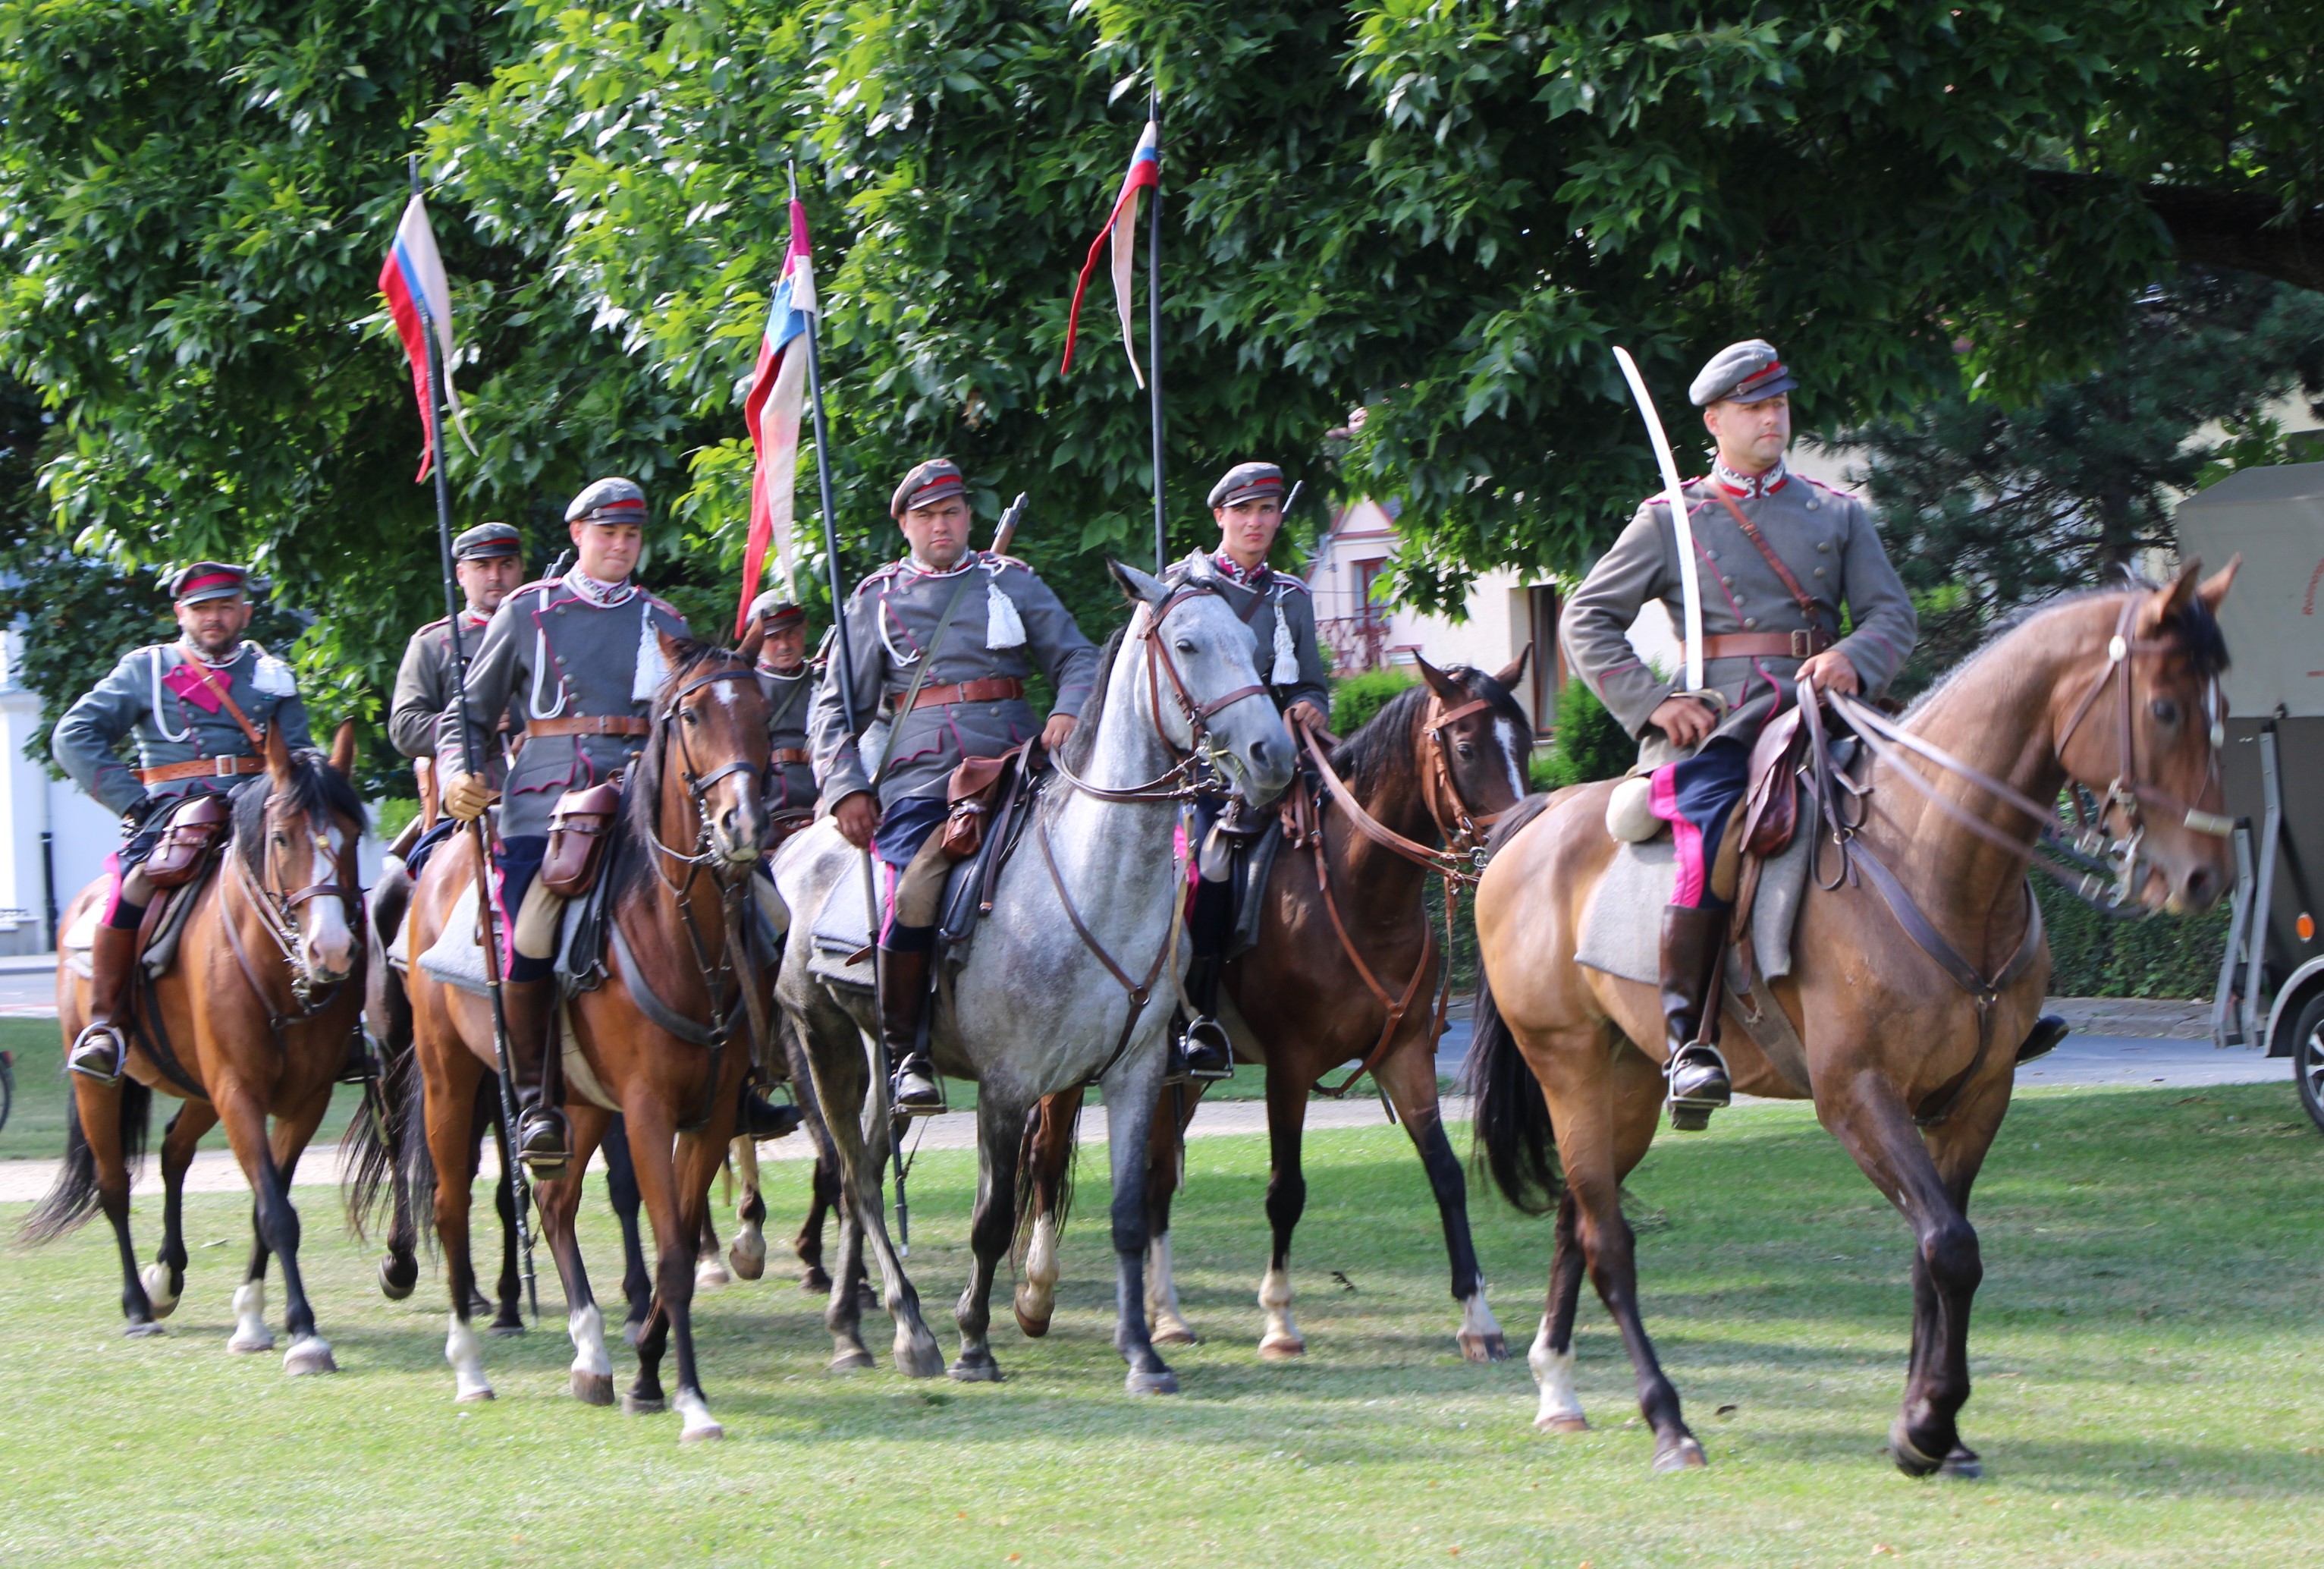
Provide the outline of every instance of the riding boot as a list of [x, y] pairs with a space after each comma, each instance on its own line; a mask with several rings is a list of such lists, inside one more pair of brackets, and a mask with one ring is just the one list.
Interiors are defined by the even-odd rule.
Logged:
[[1224, 960], [1217, 955], [1197, 954], [1190, 960], [1185, 988], [1187, 1004], [1195, 1013], [1178, 1043], [1187, 1078], [1205, 1081], [1227, 1079], [1234, 1074], [1231, 1041], [1215, 1014]]
[[735, 1131], [737, 1136], [763, 1140], [783, 1137], [796, 1131], [803, 1120], [803, 1113], [797, 1104], [779, 1105], [768, 1101], [754, 1081], [746, 1080], [742, 1087]]
[[119, 1023], [127, 1012], [129, 988], [139, 956], [140, 931], [101, 923], [96, 928], [91, 950], [90, 1019], [73, 1044], [68, 1064], [73, 1071], [108, 1084], [119, 1080], [125, 1064], [127, 1043]]
[[914, 1116], [943, 1111], [944, 1097], [923, 1039], [932, 948], [917, 946], [880, 948], [880, 1030], [890, 1061], [894, 1107]]
[[2046, 1055], [2061, 1044], [2070, 1031], [2070, 1025], [2063, 1017], [2053, 1014], [2045, 1014], [2039, 1017], [2017, 1052], [2015, 1062], [2021, 1066]]
[[555, 1032], [558, 982], [554, 974], [532, 980], [503, 982], [503, 994], [519, 1114], [516, 1153], [538, 1180], [552, 1180], [562, 1176], [571, 1156], [567, 1121], [560, 1107], [547, 1103], [543, 1093], [548, 1055]]
[[336, 1079], [338, 1084], [363, 1084], [376, 1075], [378, 1071], [368, 1032], [359, 1025], [350, 1034], [346, 1053]]
[[1661, 999], [1665, 1020], [1670, 1111], [1674, 1131], [1702, 1131], [1711, 1112], [1730, 1103], [1731, 1087], [1726, 1064], [1711, 1040], [1716, 1021], [1706, 1017], [1705, 1002], [1721, 953], [1728, 910], [1673, 905], [1665, 907], [1660, 949]]

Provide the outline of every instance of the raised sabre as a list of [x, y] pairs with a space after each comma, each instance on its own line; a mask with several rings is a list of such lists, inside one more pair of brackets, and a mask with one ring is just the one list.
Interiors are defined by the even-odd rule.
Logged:
[[1677, 542], [1683, 608], [1684, 687], [1692, 694], [1703, 688], [1701, 593], [1691, 520], [1672, 450], [1652, 397], [1636, 363], [1626, 349], [1617, 345], [1612, 350], [1629, 385], [1648, 433], [1661, 475]]

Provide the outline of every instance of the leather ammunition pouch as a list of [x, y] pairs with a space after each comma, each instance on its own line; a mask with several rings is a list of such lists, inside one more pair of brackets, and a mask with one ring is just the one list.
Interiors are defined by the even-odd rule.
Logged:
[[172, 813], [152, 854], [141, 864], [146, 879], [157, 889], [175, 889], [191, 881], [202, 869], [209, 854], [229, 827], [231, 812], [226, 797], [205, 792], [189, 799]]
[[1798, 823], [1798, 792], [1796, 776], [1805, 739], [1800, 708], [1794, 704], [1766, 724], [1755, 742], [1748, 766], [1742, 847], [1744, 853], [1765, 859], [1780, 854], [1792, 843]]
[[552, 813], [539, 880], [551, 893], [565, 900], [578, 897], [593, 887], [600, 870], [606, 844], [621, 808], [622, 792], [619, 776], [593, 786], [563, 793]]
[[947, 785], [948, 817], [942, 831], [942, 853], [955, 862], [973, 856], [982, 845], [986, 824], [999, 794], [1001, 781], [1024, 746], [1020, 745], [996, 758], [967, 758], [954, 770]]

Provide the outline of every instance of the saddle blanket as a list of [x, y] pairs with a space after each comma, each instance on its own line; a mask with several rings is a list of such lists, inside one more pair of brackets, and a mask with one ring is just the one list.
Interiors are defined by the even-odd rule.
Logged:
[[[200, 890], [216, 876], [223, 854], [231, 851], [223, 849], [215, 853], [193, 881], [161, 896], [167, 900], [155, 928], [141, 956], [148, 979], [158, 979], [169, 971], [175, 959], [185, 926]], [[65, 932], [60, 942], [68, 968], [84, 981], [93, 975], [90, 952], [102, 909], [100, 901], [92, 901]]]
[[[1653, 986], [1658, 983], [1661, 916], [1674, 889], [1677, 872], [1674, 841], [1667, 833], [1643, 844], [1622, 844], [1591, 896], [1583, 916], [1575, 962], [1614, 976]], [[1798, 829], [1789, 848], [1764, 865], [1752, 914], [1752, 939], [1760, 974], [1770, 979], [1789, 975], [1792, 965], [1792, 937], [1802, 905], [1817, 826], [1812, 803], [1803, 793]]]

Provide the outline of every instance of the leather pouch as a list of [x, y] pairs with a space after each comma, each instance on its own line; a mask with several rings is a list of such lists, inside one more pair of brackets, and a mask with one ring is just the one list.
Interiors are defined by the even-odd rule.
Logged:
[[966, 758], [953, 771], [947, 785], [948, 816], [942, 831], [942, 853], [954, 861], [968, 859], [981, 848], [986, 824], [1003, 779], [1015, 757], [1024, 749], [1020, 746], [997, 758]]
[[622, 790], [618, 777], [583, 789], [565, 791], [552, 813], [540, 879], [551, 894], [567, 899], [577, 897], [592, 887], [602, 865], [604, 846], [621, 807]]
[[201, 870], [211, 850], [224, 835], [230, 820], [230, 808], [224, 796], [204, 793], [189, 800], [173, 813], [156, 846], [142, 866], [146, 878], [156, 889], [175, 889], [191, 881]]
[[1748, 771], [1749, 784], [1742, 847], [1748, 854], [1763, 858], [1774, 857], [1789, 846], [1796, 831], [1798, 817], [1798, 791], [1795, 775], [1805, 743], [1799, 709], [1795, 705], [1768, 723], [1753, 746]]

